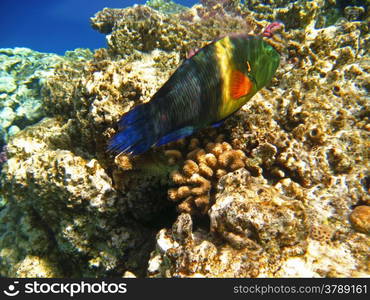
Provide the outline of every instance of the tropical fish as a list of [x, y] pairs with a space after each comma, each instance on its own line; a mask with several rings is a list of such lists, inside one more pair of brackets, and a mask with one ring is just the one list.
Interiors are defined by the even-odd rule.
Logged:
[[231, 115], [237, 111], [261, 89], [270, 82], [279, 64], [280, 55], [270, 44], [264, 41], [262, 37], [247, 35], [240, 35], [236, 36], [226, 36], [204, 47], [183, 62], [170, 78], [157, 92], [149, 102], [135, 107], [123, 116], [118, 123], [118, 131], [109, 142], [108, 151], [137, 155], [142, 153], [154, 146], [159, 146], [188, 136], [200, 129], [207, 127], [218, 127]]

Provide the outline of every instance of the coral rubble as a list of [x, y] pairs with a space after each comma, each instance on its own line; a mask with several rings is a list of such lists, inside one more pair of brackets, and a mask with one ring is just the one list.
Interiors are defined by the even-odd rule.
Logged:
[[[204, 1], [190, 8], [172, 6], [171, 1], [150, 1], [148, 6], [135, 6], [123, 9], [104, 9], [91, 19], [93, 28], [107, 35], [108, 47], [94, 52], [80, 50], [63, 56], [36, 56], [44, 71], [36, 72], [23, 56], [24, 50], [0, 50], [0, 81], [1, 149], [6, 143], [6, 157], [2, 156], [0, 223], [0, 275], [18, 277], [92, 276], [207, 277], [350, 277], [369, 276], [370, 138], [370, 51], [369, 11], [355, 1], [318, 0], [314, 1]], [[187, 55], [222, 35], [237, 32], [262, 34], [268, 23], [280, 21], [285, 25], [274, 32], [274, 38], [265, 38], [281, 52], [281, 64], [273, 81], [219, 128], [202, 131], [191, 137], [149, 151], [137, 157], [106, 153], [107, 140], [116, 132], [119, 118], [136, 105], [147, 102]], [[31, 105], [25, 99], [38, 102]]]

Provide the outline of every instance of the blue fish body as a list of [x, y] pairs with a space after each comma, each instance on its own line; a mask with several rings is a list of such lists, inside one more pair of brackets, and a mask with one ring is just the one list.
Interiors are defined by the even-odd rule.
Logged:
[[118, 131], [109, 142], [108, 150], [117, 153], [139, 155], [154, 146], [159, 146], [182, 138], [190, 135], [199, 129], [211, 126], [216, 127], [220, 126], [223, 121], [239, 109], [260, 89], [270, 81], [278, 66], [280, 57], [274, 48], [260, 37], [244, 35], [235, 37], [226, 37], [208, 45], [203, 48], [190, 58], [185, 60], [169, 79], [158, 91], [149, 102], [137, 106], [123, 116], [118, 123]]

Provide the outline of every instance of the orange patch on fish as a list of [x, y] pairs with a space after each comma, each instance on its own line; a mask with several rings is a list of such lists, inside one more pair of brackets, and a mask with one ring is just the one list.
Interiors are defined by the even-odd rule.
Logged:
[[231, 73], [230, 92], [231, 98], [238, 99], [246, 95], [252, 90], [252, 86], [253, 86], [252, 82], [246, 75], [239, 71], [236, 70]]

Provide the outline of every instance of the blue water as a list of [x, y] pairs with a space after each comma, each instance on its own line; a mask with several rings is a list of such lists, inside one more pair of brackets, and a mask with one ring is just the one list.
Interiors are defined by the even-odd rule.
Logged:
[[[72, 50], [76, 48], [89, 48], [94, 49], [104, 47], [106, 44], [104, 35], [97, 32], [90, 27], [89, 18], [105, 7], [122, 8], [136, 4], [144, 4], [147, 0], [0, 0], [0, 9], [1, 13], [0, 24], [1, 28], [0, 41], [0, 48], [17, 47], [26, 47], [43, 52], [51, 52], [63, 55], [66, 50]], [[191, 6], [199, 1], [194, 0], [178, 0], [174, 2], [184, 5]]]

